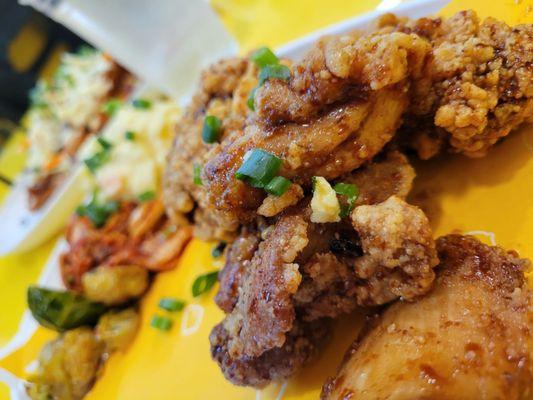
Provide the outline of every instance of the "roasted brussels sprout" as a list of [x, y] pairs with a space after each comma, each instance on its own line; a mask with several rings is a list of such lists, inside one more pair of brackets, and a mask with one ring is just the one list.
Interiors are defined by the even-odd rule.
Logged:
[[149, 281], [149, 274], [147, 270], [141, 267], [134, 265], [125, 265], [123, 266], [100, 266], [84, 274], [82, 278], [82, 285], [85, 296], [90, 300], [108, 305], [116, 305], [123, 304], [142, 295], [148, 287]]
[[84, 297], [71, 292], [51, 290], [34, 286], [28, 287], [27, 297], [28, 305], [31, 312], [35, 319], [42, 325], [49, 328], [60, 331], [68, 330], [86, 325], [95, 325], [99, 318], [108, 308], [102, 304], [91, 302]]
[[111, 352], [118, 350], [123, 350], [127, 348], [134, 338], [140, 322], [139, 313], [133, 308], [129, 308], [121, 311], [112, 311], [105, 314], [101, 317], [96, 327], [96, 334], [99, 340], [105, 343], [106, 351]]
[[30, 378], [30, 385], [28, 389], [28, 394], [33, 399], [40, 399], [77, 400], [83, 398], [93, 385], [103, 353], [103, 345], [96, 337], [92, 329], [83, 327], [66, 332], [53, 341], [48, 343], [43, 349], [39, 357], [39, 366], [35, 375]]

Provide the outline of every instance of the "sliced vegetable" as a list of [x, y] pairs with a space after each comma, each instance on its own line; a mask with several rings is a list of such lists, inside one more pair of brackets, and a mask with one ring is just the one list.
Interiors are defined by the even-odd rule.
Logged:
[[284, 194], [290, 186], [291, 186], [292, 182], [284, 177], [280, 176], [276, 176], [265, 186], [265, 190], [269, 193], [270, 193], [276, 196], [280, 196]]
[[92, 156], [84, 160], [85, 164], [90, 171], [93, 174], [107, 162], [110, 158], [110, 152], [112, 147], [112, 144], [101, 137], [97, 137], [97, 141], [103, 149], [99, 151]]
[[268, 65], [264, 67], [261, 71], [259, 75], [259, 86], [262, 86], [267, 80], [274, 79], [288, 80], [290, 77], [290, 69], [286, 66], [279, 64], [275, 65]]
[[254, 187], [263, 188], [274, 178], [280, 168], [282, 163], [281, 159], [272, 154], [260, 149], [253, 149], [245, 155], [243, 164], [241, 166], [235, 174], [235, 177], [240, 180], [244, 181]]
[[103, 304], [91, 302], [81, 295], [77, 295], [71, 292], [51, 290], [34, 286], [29, 286], [27, 293], [27, 299], [29, 308], [33, 316], [42, 326], [56, 330], [63, 331], [86, 325], [95, 325], [101, 315], [105, 313], [107, 309]]
[[148, 109], [150, 108], [152, 104], [151, 101], [150, 101], [146, 99], [135, 99], [132, 101], [132, 105], [136, 108], [141, 109]]
[[223, 253], [225, 248], [227, 245], [227, 243], [223, 241], [221, 241], [213, 248], [212, 253], [212, 257], [216, 258], [220, 257]]
[[131, 131], [126, 131], [124, 136], [125, 136], [126, 141], [127, 140], [132, 141], [135, 139], [135, 133]]
[[216, 142], [219, 138], [221, 133], [222, 121], [215, 116], [209, 115], [205, 117], [202, 132], [202, 138], [205, 143], [212, 143]]
[[254, 62], [259, 68], [263, 68], [268, 65], [274, 65], [279, 63], [278, 57], [267, 47], [261, 47], [253, 52], [250, 57], [250, 60]]
[[337, 194], [345, 197], [347, 204], [341, 204], [340, 217], [343, 218], [347, 217], [353, 209], [356, 201], [359, 195], [359, 189], [356, 184], [341, 183], [337, 183], [333, 188]]
[[169, 331], [173, 325], [173, 321], [169, 318], [164, 316], [154, 315], [152, 318], [151, 322], [151, 326], [154, 328], [164, 331]]
[[195, 163], [194, 165], [193, 163], [193, 180], [194, 184], [199, 186], [203, 186], [203, 183], [201, 177], [201, 173], [202, 169], [200, 165]]
[[218, 276], [218, 271], [215, 271], [198, 276], [194, 282], [192, 288], [192, 293], [194, 297], [198, 296], [209, 291], [213, 287], [217, 280]]
[[141, 193], [138, 198], [140, 202], [144, 202], [152, 200], [156, 197], [156, 192], [154, 191], [146, 191], [142, 193]]
[[116, 98], [112, 98], [106, 102], [103, 107], [103, 111], [107, 116], [111, 116], [115, 114], [120, 108], [122, 105], [122, 101]]
[[97, 138], [97, 141], [101, 146], [103, 150], [110, 150], [113, 146], [113, 145], [102, 137], [101, 136]]
[[162, 298], [158, 304], [159, 308], [163, 309], [170, 312], [181, 311], [185, 306], [185, 302], [182, 300], [170, 297], [166, 297], [168, 298]]
[[247, 106], [253, 111], [255, 111], [255, 105], [254, 105], [256, 90], [257, 92], [258, 87], [255, 87], [249, 94], [247, 101]]
[[88, 204], [84, 205], [80, 205], [76, 210], [77, 215], [82, 216], [87, 216], [91, 221], [96, 228], [102, 227], [110, 216], [119, 210], [120, 206], [118, 201], [113, 200], [102, 203], [98, 203], [96, 194], [94, 194], [91, 200]]

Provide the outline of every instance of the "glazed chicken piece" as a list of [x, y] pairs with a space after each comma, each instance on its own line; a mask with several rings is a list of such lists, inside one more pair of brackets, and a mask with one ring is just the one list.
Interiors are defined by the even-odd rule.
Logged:
[[397, 302], [391, 306], [364, 331], [348, 353], [336, 378], [325, 384], [322, 399], [389, 399], [393, 400], [423, 398], [440, 399], [528, 399], [533, 393], [533, 292], [528, 288], [523, 274], [531, 262], [519, 258], [515, 252], [485, 245], [472, 237], [456, 235], [441, 237], [436, 243], [441, 262], [434, 289], [427, 295], [414, 302]]
[[472, 157], [483, 157], [489, 148], [523, 123], [533, 121], [533, 24], [527, 24], [511, 27], [490, 17], [481, 22], [475, 11], [462, 11], [448, 19], [434, 19], [424, 18], [414, 21], [400, 20], [390, 14], [381, 20], [382, 28], [409, 33], [415, 33], [431, 41], [432, 49], [430, 58], [419, 79], [413, 80], [411, 104], [406, 119], [405, 136], [422, 158], [428, 158], [436, 154], [445, 143], [452, 151]]
[[[295, 335], [312, 343], [319, 340], [306, 338], [297, 332], [303, 324], [336, 317], [353, 310], [359, 305], [378, 305], [401, 296], [409, 299], [426, 292], [433, 279], [432, 269], [438, 262], [427, 219], [420, 210], [403, 202], [400, 198], [393, 196], [384, 203], [357, 207], [354, 212], [354, 228], [346, 220], [339, 223], [315, 224], [310, 222], [311, 211], [306, 200], [285, 212], [271, 225], [262, 231], [246, 229], [229, 250], [226, 265], [219, 275], [221, 283], [216, 302], [227, 314], [226, 318], [213, 332], [211, 338], [212, 351], [228, 379], [235, 384], [261, 386], [272, 380], [292, 375], [303, 363], [294, 363], [292, 369], [276, 370], [269, 366], [269, 378], [259, 382], [254, 372], [247, 376], [245, 366], [253, 362], [252, 371], [271, 358], [266, 354], [290, 353], [291, 339]], [[381, 192], [381, 196], [394, 195], [406, 196], [415, 175], [404, 156], [395, 152], [355, 173], [352, 180], [368, 184], [360, 187], [361, 196], [369, 200], [382, 201], [376, 190], [376, 186], [389, 189], [389, 193]], [[372, 234], [381, 234], [372, 231], [372, 226], [380, 227], [384, 222], [376, 214], [394, 216], [402, 223], [391, 233], [399, 238], [384, 237], [391, 242], [389, 249], [383, 242], [367, 239]], [[371, 209], [360, 211], [363, 216], [376, 206], [376, 213], [369, 212], [370, 219], [376, 219], [373, 224], [356, 215], [364, 206]], [[385, 252], [389, 259], [373, 259], [374, 252]], [[421, 253], [413, 252], [413, 257], [402, 252], [425, 248], [425, 258]], [[299, 353], [298, 360], [308, 359]], [[379, 179], [366, 179], [365, 174]], [[396, 181], [398, 177], [404, 177], [403, 182]], [[308, 346], [315, 352], [315, 346]]]
[[223, 215], [211, 206], [208, 201], [205, 188], [194, 181], [194, 168], [201, 168], [212, 155], [220, 151], [218, 143], [209, 144], [202, 141], [202, 130], [205, 117], [211, 115], [219, 118], [222, 122], [220, 141], [231, 139], [229, 137], [242, 135], [247, 114], [251, 112], [246, 103], [249, 93], [257, 83], [257, 71], [254, 64], [245, 59], [231, 59], [220, 61], [203, 72], [198, 92], [194, 96], [190, 105], [176, 126], [176, 135], [167, 159], [167, 164], [163, 179], [164, 199], [167, 213], [175, 224], [182, 225], [187, 223], [186, 214], [194, 211], [195, 227], [195, 235], [205, 239], [228, 239], [228, 232], [234, 232], [238, 227], [238, 222], [226, 220]]
[[212, 204], [226, 216], [229, 221], [251, 222], [266, 195], [262, 190], [251, 187], [234, 176], [247, 152], [255, 148], [263, 149], [279, 157], [284, 162], [279, 174], [304, 187], [310, 187], [312, 176], [321, 176], [330, 180], [352, 171], [373, 158], [392, 138], [401, 122], [401, 117], [408, 105], [409, 78], [417, 76], [430, 50], [430, 44], [416, 35], [396, 32], [384, 34], [355, 32], [350, 34], [323, 38], [310, 50], [303, 60], [292, 67], [290, 80], [271, 79], [256, 91], [255, 102], [256, 118], [248, 123], [242, 136], [224, 146], [221, 152], [208, 161], [203, 171], [203, 181]]

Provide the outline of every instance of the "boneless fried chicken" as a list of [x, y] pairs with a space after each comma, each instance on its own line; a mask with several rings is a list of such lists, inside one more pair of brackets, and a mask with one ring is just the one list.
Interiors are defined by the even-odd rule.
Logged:
[[527, 286], [523, 273], [530, 262], [519, 258], [515, 252], [507, 252], [500, 248], [488, 246], [469, 236], [450, 235], [440, 238], [437, 242], [440, 263], [435, 287], [429, 294], [412, 303], [397, 302], [385, 311], [360, 337], [349, 352], [336, 378], [325, 385], [322, 399], [389, 399], [393, 400], [423, 398], [456, 399], [529, 399], [533, 390], [533, 334], [532, 329], [533, 307], [533, 293]]
[[[228, 315], [212, 334], [212, 351], [227, 377], [239, 385], [258, 385], [256, 375], [246, 375], [244, 364], [253, 363], [255, 369], [271, 358], [267, 354], [290, 353], [290, 341], [296, 328], [307, 323], [335, 317], [353, 310], [359, 305], [379, 305], [399, 297], [410, 299], [429, 290], [433, 277], [432, 269], [438, 262], [428, 222], [423, 213], [415, 207], [408, 205], [396, 195], [405, 196], [410, 188], [414, 174], [406, 159], [394, 151], [382, 160], [371, 164], [354, 175], [353, 180], [359, 180], [362, 196], [370, 201], [377, 186], [390, 192], [381, 192], [381, 196], [393, 195], [389, 200], [378, 204], [356, 207], [353, 214], [354, 226], [345, 221], [333, 224], [315, 224], [310, 221], [311, 211], [307, 200], [283, 213], [274, 223], [266, 228], [252, 232], [246, 229], [229, 250], [226, 266], [220, 274], [221, 285], [216, 301]], [[398, 222], [393, 241], [382, 232], [376, 232], [383, 223], [383, 215]], [[275, 371], [269, 366], [269, 376], [282, 377], [295, 372], [303, 363], [294, 363], [292, 370]], [[380, 252], [384, 254], [381, 260], [373, 258]], [[235, 364], [242, 371], [238, 374], [234, 373]], [[392, 164], [397, 167], [394, 174], [390, 173]], [[377, 180], [364, 178], [365, 173]], [[372, 221], [364, 220], [367, 214]], [[395, 181], [402, 176], [403, 182]]]

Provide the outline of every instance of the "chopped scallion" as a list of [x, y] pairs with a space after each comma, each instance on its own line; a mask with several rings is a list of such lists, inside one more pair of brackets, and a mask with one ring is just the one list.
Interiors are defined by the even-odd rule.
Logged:
[[268, 65], [274, 65], [279, 63], [277, 56], [267, 47], [261, 47], [253, 52], [250, 57], [250, 60], [254, 62], [259, 68], [263, 68]]
[[359, 190], [356, 184], [341, 183], [337, 183], [333, 188], [337, 194], [345, 197], [347, 204], [341, 204], [340, 217], [343, 218], [347, 217], [353, 209], [356, 201], [359, 195]]
[[98, 203], [95, 193], [91, 200], [88, 204], [81, 205], [77, 207], [76, 211], [77, 215], [82, 216], [86, 216], [90, 219], [92, 223], [96, 228], [100, 228], [105, 225], [106, 221], [110, 216], [118, 211], [120, 207], [119, 202], [114, 200], [102, 203]]
[[263, 188], [272, 180], [279, 170], [282, 163], [281, 159], [276, 156], [261, 149], [253, 149], [245, 155], [244, 161], [238, 170], [235, 174], [235, 177], [240, 180], [244, 181], [254, 187]]
[[107, 150], [111, 149], [113, 145], [102, 137], [101, 136], [97, 138], [97, 141], [101, 146], [103, 150]]
[[156, 195], [155, 191], [151, 190], [152, 191], [146, 191], [140, 194], [138, 198], [140, 202], [144, 202], [152, 200], [156, 197]]
[[208, 291], [213, 287], [217, 280], [218, 276], [218, 271], [214, 271], [209, 273], [204, 274], [197, 277], [193, 284], [192, 289], [192, 293], [194, 297], [196, 297]]
[[292, 182], [284, 177], [280, 176], [276, 176], [264, 187], [267, 192], [276, 196], [280, 196], [284, 194], [290, 186]]
[[162, 316], [156, 315], [155, 314], [152, 318], [151, 323], [150, 325], [154, 328], [164, 331], [169, 331], [172, 327], [173, 322], [170, 318]]
[[103, 150], [96, 153], [92, 156], [84, 160], [84, 162], [87, 167], [90, 171], [90, 172], [94, 174], [97, 170], [109, 160], [110, 156], [109, 151]]
[[165, 298], [162, 298], [159, 302], [158, 306], [160, 308], [170, 312], [180, 311], [184, 309], [185, 303], [183, 300], [181, 300], [174, 298], [169, 297]]
[[112, 98], [105, 103], [103, 107], [103, 111], [107, 116], [111, 116], [115, 114], [119, 109], [121, 107], [122, 103], [119, 99], [113, 98]]
[[222, 241], [221, 242], [217, 244], [218, 245], [214, 247], [212, 251], [212, 256], [213, 258], [217, 258], [221, 256], [222, 255], [227, 244], [226, 242]]
[[150, 108], [152, 104], [151, 101], [150, 101], [146, 99], [135, 99], [132, 101], [132, 105], [136, 108], [141, 109], [148, 109]]
[[195, 185], [199, 186], [203, 186], [203, 183], [201, 177], [202, 167], [198, 164], [194, 163], [196, 164], [193, 164], [193, 181]]
[[259, 86], [263, 85], [265, 81], [272, 79], [276, 79], [287, 80], [290, 78], [290, 69], [286, 66], [279, 64], [275, 65], [268, 65], [264, 67], [261, 71], [259, 75]]
[[256, 87], [250, 91], [247, 101], [247, 106], [253, 111], [255, 111], [255, 105], [254, 105], [256, 90], [257, 92], [257, 87]]
[[202, 138], [205, 143], [212, 143], [216, 142], [219, 138], [221, 133], [222, 121], [215, 116], [209, 115], [205, 117], [202, 132]]
[[126, 131], [124, 135], [126, 140], [133, 141], [135, 138], [135, 133], [131, 131]]

